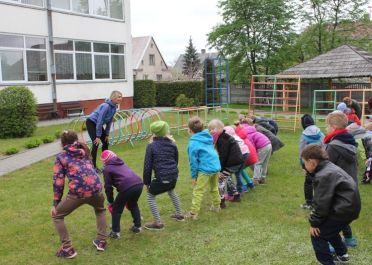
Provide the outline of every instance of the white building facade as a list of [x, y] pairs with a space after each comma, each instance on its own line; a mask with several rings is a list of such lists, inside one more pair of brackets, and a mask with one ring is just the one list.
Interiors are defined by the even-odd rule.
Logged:
[[[0, 89], [14, 85], [25, 85], [35, 94], [38, 104], [57, 106], [58, 115], [62, 117], [68, 115], [69, 107], [73, 110], [79, 106], [87, 115], [100, 103], [109, 96], [112, 90], [119, 90], [125, 96], [120, 108], [129, 108], [133, 106], [133, 76], [131, 59], [132, 55], [130, 21], [130, 0], [0, 0]], [[48, 12], [48, 3], [50, 7]]]

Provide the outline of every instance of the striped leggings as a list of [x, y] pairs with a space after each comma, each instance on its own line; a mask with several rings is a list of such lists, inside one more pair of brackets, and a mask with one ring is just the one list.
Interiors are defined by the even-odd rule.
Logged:
[[[147, 200], [150, 207], [150, 209], [155, 220], [155, 222], [160, 223], [161, 223], [160, 215], [156, 202], [156, 195], [154, 195], [150, 193], [148, 193], [147, 196]], [[173, 188], [172, 190], [168, 191], [168, 194], [175, 208], [177, 216], [182, 214], [181, 210], [181, 206], [180, 201], [177, 195], [174, 190]]]

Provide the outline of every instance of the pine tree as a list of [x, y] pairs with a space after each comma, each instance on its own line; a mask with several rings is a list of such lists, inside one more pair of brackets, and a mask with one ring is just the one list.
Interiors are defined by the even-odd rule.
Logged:
[[183, 60], [183, 74], [187, 75], [189, 79], [194, 79], [200, 67], [200, 60], [195, 47], [194, 47], [191, 36], [189, 40], [189, 44], [186, 48], [185, 55], [184, 53]]

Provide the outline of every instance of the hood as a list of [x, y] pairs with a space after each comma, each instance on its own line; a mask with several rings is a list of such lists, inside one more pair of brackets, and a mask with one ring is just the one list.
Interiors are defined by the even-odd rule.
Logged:
[[231, 126], [226, 126], [224, 127], [225, 133], [226, 133], [231, 136], [236, 136], [236, 134], [234, 128]]
[[207, 144], [213, 144], [213, 139], [211, 135], [207, 129], [204, 130], [198, 133], [192, 135], [190, 139], [190, 141], [194, 141], [193, 140]]
[[303, 128], [304, 129], [305, 129], [310, 126], [314, 125], [315, 123], [311, 115], [307, 114], [304, 114], [301, 118], [301, 124]]
[[307, 127], [306, 128], [303, 132], [304, 135], [309, 136], [318, 135], [322, 134], [322, 133], [318, 127], [314, 125], [311, 125]]
[[111, 99], [106, 99], [105, 102], [106, 103], [110, 105], [112, 107], [116, 108], [116, 106], [112, 101]]
[[351, 144], [346, 144], [338, 140], [334, 140], [328, 145], [332, 145], [335, 149], [337, 149], [339, 153], [341, 153], [343, 158], [347, 161], [354, 162], [355, 157], [357, 154], [357, 147]]
[[110, 165], [122, 165], [124, 164], [123, 160], [118, 157], [114, 157], [112, 158], [108, 161], [106, 162], [105, 166]]
[[253, 126], [245, 126], [244, 128], [247, 133], [250, 134], [257, 132], [256, 128]]
[[80, 143], [76, 142], [74, 143], [69, 145], [65, 145], [63, 148], [63, 150], [67, 152], [67, 153], [73, 157], [78, 158], [82, 158], [86, 156], [86, 152], [85, 151], [81, 145]]
[[337, 140], [344, 144], [353, 145], [351, 146], [357, 147], [357, 144], [354, 137], [349, 133], [341, 133], [343, 134], [339, 134], [333, 137], [333, 140]]

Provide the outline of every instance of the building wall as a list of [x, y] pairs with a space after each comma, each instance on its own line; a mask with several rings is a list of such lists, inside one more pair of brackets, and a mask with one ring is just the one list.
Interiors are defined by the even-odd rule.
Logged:
[[[100, 42], [125, 44], [125, 80], [112, 80], [62, 81], [57, 80], [56, 90], [57, 102], [80, 101], [85, 108], [85, 112], [88, 113], [96, 107], [98, 103], [109, 96], [112, 90], [118, 90], [122, 92], [124, 96], [124, 100], [121, 108], [129, 108], [133, 107], [133, 71], [131, 68], [132, 52], [132, 48], [130, 24], [130, 5], [128, 0], [124, 0], [124, 21], [93, 17], [88, 15], [81, 15], [60, 11], [54, 11], [52, 15], [53, 23], [53, 32], [54, 38], [61, 38], [75, 40], [84, 40], [92, 42]], [[7, 3], [0, 0], [0, 34], [14, 34], [26, 36], [39, 36], [47, 39], [48, 34], [47, 17], [47, 13], [46, 9], [41, 7], [25, 6], [18, 4]], [[12, 85], [24, 85], [30, 88], [37, 100], [38, 104], [47, 104], [53, 102], [52, 93], [51, 72], [48, 68], [49, 81], [37, 82], [0, 83], [0, 89]], [[47, 42], [47, 65], [49, 66], [51, 59]]]

